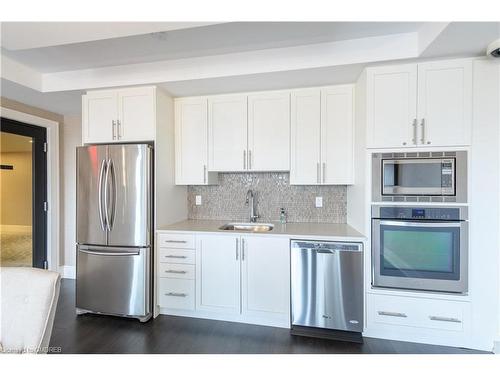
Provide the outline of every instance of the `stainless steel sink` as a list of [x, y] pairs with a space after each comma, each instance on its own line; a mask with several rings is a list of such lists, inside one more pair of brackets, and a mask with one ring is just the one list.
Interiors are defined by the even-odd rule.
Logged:
[[220, 230], [233, 231], [237, 231], [258, 232], [266, 232], [270, 231], [274, 228], [274, 224], [262, 223], [229, 223], [225, 224], [219, 228]]

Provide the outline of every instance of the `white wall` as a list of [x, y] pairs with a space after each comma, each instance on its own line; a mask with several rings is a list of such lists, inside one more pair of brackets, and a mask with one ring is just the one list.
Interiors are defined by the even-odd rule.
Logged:
[[82, 139], [81, 116], [64, 116], [64, 123], [61, 127], [60, 132], [60, 155], [61, 189], [61, 216], [60, 220], [61, 230], [61, 248], [60, 263], [63, 267], [63, 276], [71, 277], [76, 263], [76, 147], [81, 145]]

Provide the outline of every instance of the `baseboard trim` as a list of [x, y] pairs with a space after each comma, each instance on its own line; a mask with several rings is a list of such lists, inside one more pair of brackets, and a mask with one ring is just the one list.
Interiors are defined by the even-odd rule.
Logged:
[[62, 278], [71, 279], [76, 279], [76, 267], [74, 266], [60, 266], [59, 269], [59, 273], [60, 273]]

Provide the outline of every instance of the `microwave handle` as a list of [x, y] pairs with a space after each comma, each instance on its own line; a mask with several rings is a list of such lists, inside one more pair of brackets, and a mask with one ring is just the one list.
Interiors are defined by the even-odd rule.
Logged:
[[460, 227], [464, 223], [461, 221], [446, 221], [440, 222], [432, 221], [434, 222], [420, 221], [407, 221], [385, 220], [380, 220], [380, 225], [394, 226], [411, 227]]

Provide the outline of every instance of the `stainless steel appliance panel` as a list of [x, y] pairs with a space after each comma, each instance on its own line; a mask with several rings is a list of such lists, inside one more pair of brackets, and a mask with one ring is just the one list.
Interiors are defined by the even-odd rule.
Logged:
[[326, 242], [300, 241], [296, 240], [291, 243], [291, 303], [292, 325], [323, 328], [358, 332], [362, 332], [363, 328], [363, 259], [362, 244], [358, 243]]
[[76, 307], [78, 309], [100, 313], [128, 316], [146, 316], [150, 314], [150, 292], [151, 248], [126, 248], [112, 247], [78, 246], [77, 251]]
[[104, 218], [104, 206], [103, 202], [104, 184], [104, 177], [106, 170], [107, 150], [107, 146], [89, 146], [77, 148], [77, 176], [76, 189], [77, 200], [76, 204], [77, 218], [77, 226], [76, 231], [77, 243], [97, 245], [106, 245], [107, 241], [107, 233]]
[[106, 216], [109, 224], [108, 245], [113, 246], [151, 246], [151, 198], [152, 151], [150, 146], [145, 144], [128, 144], [124, 145], [108, 145], [108, 165], [107, 172], [104, 178], [106, 190], [104, 196]]

